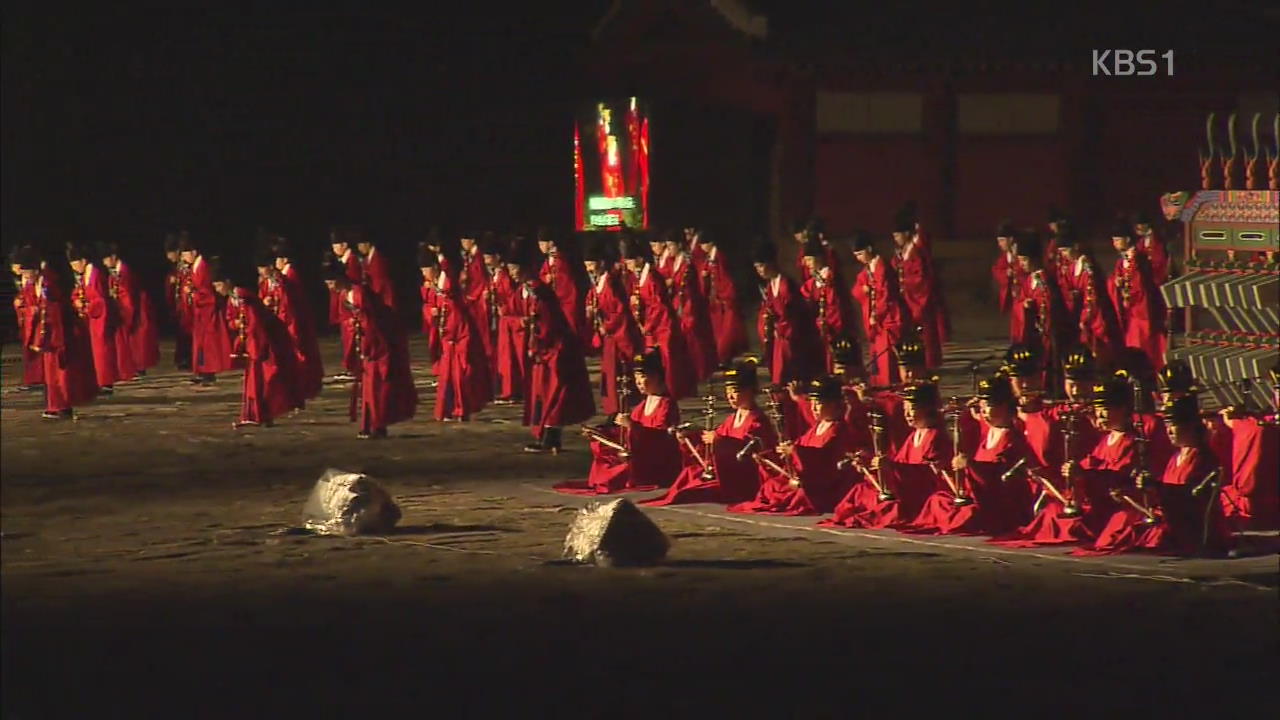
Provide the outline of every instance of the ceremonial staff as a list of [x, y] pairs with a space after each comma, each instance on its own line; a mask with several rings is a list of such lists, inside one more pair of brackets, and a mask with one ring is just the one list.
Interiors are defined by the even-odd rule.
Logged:
[[[704, 421], [704, 432], [712, 432], [714, 428], [714, 423], [716, 396], [714, 390], [714, 377], [708, 384], [708, 393], [703, 398], [705, 404], [702, 412]], [[713, 464], [714, 450], [712, 442], [707, 442], [704, 437], [703, 446], [703, 454], [700, 459], [703, 466], [703, 471], [701, 477], [704, 482], [714, 480], [716, 476]]]

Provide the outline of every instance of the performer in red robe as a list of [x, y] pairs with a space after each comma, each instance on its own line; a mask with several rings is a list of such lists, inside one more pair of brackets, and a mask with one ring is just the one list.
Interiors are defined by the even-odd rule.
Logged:
[[355, 247], [360, 256], [363, 269], [364, 282], [371, 292], [377, 295], [382, 305], [394, 313], [398, 307], [395, 288], [392, 278], [390, 262], [385, 255], [379, 252], [375, 244], [362, 229], [354, 231]]
[[192, 338], [193, 292], [190, 266], [182, 257], [178, 235], [168, 234], [165, 239], [164, 246], [166, 259], [171, 265], [165, 281], [165, 291], [166, 305], [175, 326], [175, 340], [174, 363], [178, 370], [192, 370]]
[[[1246, 530], [1272, 530], [1280, 525], [1280, 498], [1278, 498], [1276, 478], [1280, 473], [1280, 423], [1274, 410], [1263, 412], [1246, 412], [1234, 405], [1220, 411], [1223, 422], [1230, 432], [1229, 483], [1223, 483], [1222, 500], [1226, 513], [1234, 525]], [[1273, 366], [1269, 371], [1273, 394], [1273, 407], [1280, 407], [1280, 380], [1277, 376], [1277, 367]]]
[[1169, 281], [1170, 277], [1170, 258], [1164, 239], [1155, 233], [1151, 216], [1144, 211], [1135, 214], [1131, 227], [1138, 251], [1145, 255], [1151, 270], [1153, 283], [1158, 287]]
[[592, 328], [592, 342], [599, 347], [600, 361], [600, 390], [603, 412], [609, 415], [628, 412], [634, 403], [631, 387], [631, 374], [630, 361], [643, 350], [642, 331], [628, 308], [628, 298], [620, 273], [609, 260], [608, 249], [598, 240], [585, 247], [585, 267], [592, 284], [586, 299], [588, 322]]
[[434, 414], [438, 421], [469, 421], [472, 414], [480, 411], [492, 398], [492, 378], [481, 337], [483, 331], [477, 325], [468, 299], [464, 295], [458, 275], [438, 272], [438, 255], [428, 250], [419, 253], [419, 265], [425, 281], [435, 280], [434, 319], [440, 329], [442, 355], [439, 363], [438, 382]]
[[665, 392], [665, 376], [660, 350], [650, 347], [643, 355], [633, 358], [635, 382], [642, 395], [640, 402], [628, 413], [616, 413], [613, 425], [584, 430], [591, 439], [592, 463], [588, 479], [584, 482], [567, 482], [554, 486], [557, 491], [573, 494], [606, 494], [634, 491], [648, 491], [669, 486], [681, 472], [681, 451], [674, 432], [680, 421], [679, 405]]
[[35, 280], [27, 278], [22, 271], [23, 254], [31, 252], [29, 248], [17, 248], [9, 255], [9, 265], [14, 281], [15, 289], [13, 303], [15, 314], [17, 336], [22, 347], [22, 356], [23, 370], [21, 390], [30, 390], [38, 388], [44, 384], [43, 360], [39, 351], [31, 348], [23, 339], [28, 337], [36, 320], [35, 314], [38, 309], [38, 300], [35, 293]]
[[1010, 316], [1010, 338], [1022, 337], [1021, 323], [1026, 319], [1022, 314], [1012, 312], [1021, 284], [1022, 269], [1017, 259], [1014, 248], [1015, 231], [1011, 223], [1004, 221], [996, 229], [996, 240], [998, 247], [998, 254], [991, 272], [997, 289], [997, 301], [1000, 312]]
[[815, 317], [824, 356], [824, 372], [829, 373], [835, 372], [834, 346], [841, 341], [853, 342], [853, 314], [850, 290], [844, 286], [834, 268], [827, 265], [828, 249], [813, 240], [805, 244], [802, 254], [805, 265], [809, 270], [807, 279], [801, 287], [801, 293], [808, 303], [811, 313]]
[[1114, 271], [1108, 281], [1108, 291], [1120, 323], [1124, 347], [1139, 349], [1147, 355], [1151, 367], [1156, 371], [1163, 366], [1167, 340], [1167, 330], [1165, 326], [1165, 307], [1146, 256], [1138, 250], [1134, 242], [1131, 229], [1126, 225], [1120, 225], [1112, 230], [1112, 242], [1119, 254]]
[[812, 515], [832, 512], [840, 498], [846, 494], [853, 481], [851, 471], [839, 462], [854, 449], [852, 432], [845, 421], [844, 393], [841, 381], [836, 378], [824, 377], [808, 385], [813, 414], [818, 420], [802, 437], [795, 441], [781, 439], [772, 458], [762, 453], [756, 456], [761, 469], [760, 489], [753, 500], [728, 506], [730, 512], [792, 515]]
[[1045, 375], [1042, 386], [1057, 385], [1060, 374], [1055, 362], [1062, 348], [1074, 345], [1073, 333], [1063, 331], [1069, 327], [1060, 289], [1051, 275], [1041, 267], [1043, 250], [1038, 237], [1031, 233], [1023, 233], [1015, 242], [1017, 259], [1023, 271], [1022, 287], [1019, 303], [1012, 311], [1024, 313], [1025, 319], [1021, 324], [1022, 336], [1013, 338], [1014, 343], [1034, 347], [1039, 357], [1046, 359], [1041, 368]]
[[1036, 514], [1032, 521], [1008, 536], [996, 539], [998, 543], [1016, 547], [1087, 542], [1094, 538], [1118, 506], [1110, 491], [1132, 485], [1135, 474], [1140, 468], [1139, 444], [1132, 423], [1133, 393], [1128, 382], [1121, 378], [1113, 378], [1101, 383], [1094, 383], [1092, 401], [1101, 436], [1088, 455], [1079, 460], [1068, 458], [1059, 473], [1035, 472], [1031, 478], [1041, 486], [1041, 497], [1035, 504]]
[[554, 290], [540, 280], [536, 256], [532, 247], [525, 245], [515, 250], [514, 256], [507, 260], [508, 271], [521, 291], [521, 304], [524, 312], [526, 368], [527, 378], [522, 422], [531, 428], [537, 442], [524, 446], [525, 452], [559, 454], [564, 425], [582, 423], [596, 413], [583, 347], [565, 314]]
[[112, 290], [118, 303], [121, 321], [118, 349], [119, 367], [132, 367], [136, 376], [146, 375], [146, 370], [158, 364], [159, 358], [158, 324], [151, 299], [140, 278], [122, 257], [118, 244], [108, 243], [102, 255], [102, 263], [109, 271]]
[[656, 506], [690, 503], [734, 504], [753, 500], [759, 491], [760, 477], [758, 466], [750, 456], [751, 452], [769, 454], [774, 453], [777, 443], [777, 434], [771, 422], [755, 403], [758, 390], [757, 359], [750, 356], [725, 368], [723, 375], [725, 396], [733, 412], [714, 430], [682, 430], [682, 442], [686, 442], [683, 469], [667, 493], [662, 496], [644, 501], [639, 504]]
[[1116, 356], [1116, 351], [1121, 345], [1119, 325], [1109, 292], [1103, 285], [1104, 277], [1090, 251], [1076, 236], [1068, 234], [1060, 239], [1060, 284], [1067, 313], [1070, 332], [1074, 336], [1072, 344], [1084, 345], [1101, 364], [1110, 364]]
[[933, 370], [942, 366], [942, 344], [948, 340], [948, 335], [939, 288], [929, 247], [915, 234], [916, 224], [914, 217], [904, 216], [899, 218], [892, 235], [895, 247], [892, 263], [898, 275], [902, 299], [908, 314], [907, 320], [920, 334], [926, 348], [926, 367]]
[[763, 282], [760, 290], [762, 298], [757, 325], [763, 348], [764, 359], [768, 362], [773, 383], [784, 384], [794, 381], [807, 382], [820, 374], [824, 357], [821, 340], [815, 319], [796, 282], [779, 271], [775, 247], [770, 243], [764, 243], [757, 248], [754, 265], [757, 274]]
[[975, 433], [969, 438], [963, 438], [952, 459], [949, 476], [954, 484], [954, 489], [939, 477], [939, 488], [926, 500], [923, 508], [913, 521], [895, 528], [903, 532], [922, 534], [974, 534], [1001, 535], [1014, 530], [1026, 522], [1026, 509], [1029, 505], [1025, 485], [1008, 483], [1005, 474], [1016, 462], [1026, 457], [1028, 452], [1025, 440], [1016, 425], [1016, 400], [1008, 378], [998, 375], [981, 381], [976, 398], [977, 406], [969, 405]]
[[873, 456], [864, 449], [849, 453], [851, 466], [860, 471], [861, 477], [849, 490], [835, 507], [833, 517], [823, 525], [857, 528], [887, 528], [918, 517], [926, 501], [936, 488], [943, 469], [951, 466], [953, 452], [951, 440], [943, 428], [938, 389], [934, 381], [908, 385], [900, 393], [904, 418], [912, 430], [890, 458], [882, 452]]
[[232, 335], [232, 356], [244, 364], [241, 412], [233, 427], [254, 426], [271, 427], [275, 418], [305, 407], [300, 391], [302, 377], [297, 368], [297, 351], [286, 326], [255, 294], [247, 278], [237, 279], [234, 274], [215, 266], [210, 268], [214, 290], [226, 300], [227, 325]]
[[748, 346], [745, 324], [736, 286], [725, 255], [718, 250], [716, 234], [704, 228], [697, 231], [693, 247], [699, 250], [697, 263], [703, 292], [708, 301], [711, 321], [715, 335], [717, 356], [726, 362], [746, 351]]
[[[496, 333], [490, 332], [491, 321], [489, 277], [481, 250], [481, 238], [484, 237], [486, 243], [491, 241], [491, 233], [467, 232], [459, 238], [461, 266], [455, 276], [466, 307], [479, 333], [477, 337], [488, 368], [495, 351]], [[493, 394], [491, 377], [489, 395]]]
[[[347, 381], [354, 380], [357, 367], [351, 364], [358, 360], [359, 353], [351, 351], [352, 339], [350, 332], [354, 326], [346, 316], [347, 306], [338, 292], [330, 289], [330, 324], [339, 327], [340, 334], [344, 372], [335, 376], [334, 380]], [[341, 264], [347, 277], [347, 283], [353, 287], [364, 283], [364, 268], [352, 244], [356, 236], [355, 231], [347, 228], [335, 228], [330, 231], [329, 240], [332, 253], [337, 262]]]
[[580, 347], [585, 349], [589, 334], [585, 313], [585, 285], [577, 269], [573, 267], [572, 259], [566, 258], [550, 230], [543, 228], [537, 232], [538, 249], [546, 257], [538, 274], [540, 282], [550, 288], [557, 298], [568, 325], [569, 331], [575, 335]]
[[92, 349], [87, 328], [76, 316], [76, 312], [66, 300], [55, 275], [32, 249], [20, 253], [16, 260], [24, 281], [30, 285], [32, 302], [30, 321], [25, 328], [26, 332], [22, 339], [23, 345], [40, 355], [45, 389], [46, 408], [41, 417], [51, 420], [73, 419], [73, 408], [93, 401], [99, 390], [93, 365]]
[[230, 342], [224, 311], [225, 300], [213, 290], [208, 261], [193, 242], [186, 238], [180, 244], [182, 258], [192, 269], [192, 326], [194, 383], [207, 385], [214, 384], [217, 373], [232, 369]]
[[698, 271], [691, 257], [684, 249], [680, 234], [675, 230], [665, 236], [665, 245], [667, 265], [663, 274], [671, 291], [670, 297], [693, 362], [696, 376], [699, 382], [705, 381], [713, 375], [719, 364], [716, 348], [716, 341], [707, 299], [703, 292]]
[[834, 282], [842, 287], [847, 285], [841, 275], [839, 260], [834, 247], [830, 243], [825, 233], [825, 223], [819, 218], [812, 218], [806, 222], [795, 227], [793, 231], [793, 236], [797, 244], [796, 265], [798, 281], [801, 286], [808, 281], [812, 275], [812, 268], [805, 259], [805, 246], [810, 243], [816, 243], [821, 250], [822, 258], [825, 266], [831, 269], [835, 277]]
[[506, 248], [495, 242], [484, 247], [484, 259], [489, 275], [489, 286], [491, 309], [490, 329], [496, 336], [492, 361], [495, 378], [495, 405], [510, 405], [522, 400], [525, 374], [525, 340], [523, 322], [527, 314], [520, 306], [524, 290], [517, 286], [505, 266], [504, 257], [509, 251], [509, 243]]
[[[123, 377], [119, 374], [117, 343], [119, 316], [117, 304], [111, 295], [107, 273], [99, 266], [92, 262], [90, 252], [84, 246], [71, 246], [68, 250], [68, 259], [76, 278], [76, 283], [72, 293], [72, 303], [78, 316], [88, 329], [93, 355], [94, 368], [101, 394], [111, 395], [115, 382], [132, 379], [132, 377]], [[130, 366], [126, 371], [133, 371]]]
[[393, 312], [383, 305], [378, 295], [363, 285], [352, 285], [344, 264], [334, 261], [325, 268], [325, 281], [330, 290], [338, 292], [344, 304], [344, 316], [352, 339], [350, 349], [354, 357], [346, 359], [347, 365], [357, 368], [357, 380], [351, 389], [350, 420], [360, 422], [357, 438], [386, 438], [388, 425], [411, 419], [416, 413], [418, 396], [411, 372], [407, 336]]
[[685, 337], [670, 302], [666, 286], [663, 279], [648, 260], [640, 243], [636, 241], [628, 244], [623, 253], [631, 277], [623, 277], [628, 289], [630, 310], [640, 328], [645, 347], [657, 347], [662, 351], [668, 392], [676, 401], [696, 394], [698, 380]]
[[854, 258], [864, 266], [855, 281], [851, 295], [860, 307], [864, 336], [867, 340], [869, 357], [866, 365], [872, 385], [887, 387], [898, 381], [894, 359], [891, 354], [894, 346], [902, 339], [902, 325], [905, 313], [898, 288], [896, 271], [877, 254], [869, 234], [859, 231], [854, 235], [853, 248]]
[[297, 353], [297, 370], [299, 374], [299, 389], [302, 399], [309, 400], [318, 396], [322, 388], [324, 376], [324, 368], [318, 340], [316, 319], [300, 274], [293, 263], [294, 252], [291, 244], [283, 238], [277, 238], [271, 251], [282, 289], [282, 302], [274, 308], [276, 314], [286, 326]]

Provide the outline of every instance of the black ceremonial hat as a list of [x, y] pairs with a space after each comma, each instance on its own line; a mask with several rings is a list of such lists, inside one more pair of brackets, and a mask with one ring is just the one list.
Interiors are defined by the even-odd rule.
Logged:
[[1043, 249], [1039, 235], [1032, 231], [1025, 231], [1017, 236], [1016, 243], [1016, 255], [1020, 257], [1027, 257], [1037, 259], [1043, 257]]
[[1010, 346], [1006, 352], [1005, 360], [1006, 366], [1013, 377], [1030, 377], [1042, 370], [1040, 353], [1035, 346], [1018, 343]]
[[894, 347], [894, 352], [898, 359], [898, 364], [909, 365], [922, 365], [925, 360], [925, 350], [923, 345], [919, 339], [914, 337], [901, 339]]
[[758, 263], [772, 265], [776, 265], [777, 261], [777, 253], [776, 248], [771, 242], [765, 241], [756, 246], [753, 252], [753, 262]]
[[842, 381], [838, 378], [826, 376], [810, 382], [807, 388], [807, 393], [810, 397], [814, 397], [821, 401], [830, 401], [843, 400], [844, 398]]
[[979, 381], [977, 397], [981, 399], [985, 399], [994, 404], [1007, 404], [1015, 401], [1012, 385], [1008, 377], [1001, 375], [996, 375]]
[[1199, 405], [1195, 395], [1184, 395], [1173, 400], [1166, 405], [1161, 414], [1169, 424], [1175, 426], [1200, 425], [1201, 418]]
[[917, 406], [937, 407], [940, 402], [940, 394], [936, 383], [932, 382], [911, 384], [897, 393], [900, 398]]
[[1159, 386], [1163, 391], [1173, 393], [1185, 393], [1192, 392], [1195, 388], [1195, 379], [1191, 367], [1183, 360], [1172, 360], [1157, 372], [1157, 381]]
[[647, 375], [661, 377], [665, 372], [660, 348], [654, 347], [650, 347], [645, 350], [643, 354], [637, 355], [633, 360], [633, 372], [638, 372]]
[[758, 388], [758, 379], [757, 368], [759, 361], [755, 356], [748, 356], [730, 365], [724, 369], [722, 376], [724, 385], [733, 387]]
[[1093, 355], [1089, 349], [1081, 347], [1070, 350], [1063, 358], [1063, 369], [1065, 377], [1072, 380], [1079, 381], [1091, 379], [1095, 372]]
[[852, 250], [855, 252], [865, 250], [870, 250], [874, 248], [874, 242], [871, 234], [863, 230], [859, 229], [854, 231], [852, 237]]

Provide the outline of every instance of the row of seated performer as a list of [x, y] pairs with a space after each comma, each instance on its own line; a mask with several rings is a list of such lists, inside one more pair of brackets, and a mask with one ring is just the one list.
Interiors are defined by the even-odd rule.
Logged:
[[[892, 529], [905, 533], [980, 535], [1012, 548], [1063, 544], [1079, 555], [1142, 551], [1188, 556], [1219, 556], [1233, 552], [1237, 531], [1277, 526], [1277, 427], [1275, 411], [1253, 412], [1234, 407], [1202, 413], [1196, 395], [1203, 390], [1183, 363], [1172, 362], [1150, 381], [1123, 369], [1099, 368], [1087, 350], [1075, 348], [1062, 357], [1065, 400], [1050, 402], [1043, 394], [1044, 363], [1032, 346], [1012, 345], [999, 371], [976, 382], [973, 397], [942, 400], [936, 378], [923, 377], [923, 347], [908, 340], [894, 348], [903, 385], [870, 389], [851, 346], [836, 347], [836, 375], [761, 390], [752, 356], [722, 368], [724, 396], [733, 412], [714, 428], [715, 394], [706, 397], [701, 428], [681, 420], [679, 406], [666, 395], [661, 353], [655, 348], [636, 358], [634, 378], [639, 397], [629, 413], [620, 413], [607, 425], [583, 428], [594, 456], [588, 479], [557, 485], [560, 492], [592, 495], [663, 490], [640, 504], [718, 503], [732, 512], [825, 516], [819, 524], [830, 527]], [[1268, 377], [1277, 401], [1277, 367]]]

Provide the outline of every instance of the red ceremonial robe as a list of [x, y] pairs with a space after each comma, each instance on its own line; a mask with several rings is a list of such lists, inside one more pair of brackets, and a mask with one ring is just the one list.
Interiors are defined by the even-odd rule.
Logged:
[[[463, 253], [461, 273], [457, 277], [463, 300], [479, 334], [476, 336], [486, 361], [486, 367], [490, 367], [490, 361], [494, 354], [495, 338], [491, 330], [491, 321], [489, 301], [489, 274], [478, 247], [471, 254]], [[489, 395], [492, 396], [492, 379], [491, 377]]]
[[[997, 290], [997, 300], [999, 309], [1003, 313], [1010, 313], [1017, 293], [1017, 289], [1021, 282], [1022, 270], [1014, 251], [1000, 251], [992, 268], [992, 274]], [[1011, 316], [1010, 321], [1010, 337], [1014, 336], [1017, 329], [1014, 325], [1016, 319]], [[1021, 318], [1017, 318], [1017, 322], [1021, 323]]]
[[556, 296], [569, 331], [575, 335], [584, 351], [589, 335], [585, 314], [584, 294], [579, 288], [574, 271], [570, 264], [556, 255], [550, 255], [545, 260], [539, 275], [542, 283], [550, 288]]
[[[810, 276], [801, 287], [801, 293], [807, 301], [818, 328], [826, 373], [832, 373], [834, 366], [833, 346], [836, 340], [841, 338], [854, 339], [852, 308], [850, 301], [852, 296], [844, 286], [835, 283], [837, 277], [832, 268], [828, 267]], [[857, 357], [862, 358], [859, 350]]]
[[616, 269], [601, 274], [589, 291], [587, 306], [595, 308], [596, 322], [601, 332], [593, 334], [593, 338], [599, 338], [601, 351], [601, 385], [602, 409], [605, 414], [611, 415], [630, 409], [620, 407], [617, 389], [619, 373], [625, 378], [629, 376], [632, 359], [643, 350], [643, 340], [641, 330], [628, 309], [624, 285]]
[[623, 460], [617, 451], [594, 440], [590, 444], [593, 458], [589, 476], [585, 482], [571, 481], [554, 486], [557, 491], [572, 494], [606, 494], [634, 491], [648, 491], [670, 485], [681, 471], [681, 453], [678, 441], [668, 430], [679, 424], [680, 416], [677, 403], [668, 396], [647, 396], [629, 414], [632, 423], [630, 428], [613, 427], [610, 433], [612, 440], [625, 439], [624, 445], [628, 448], [629, 457]]
[[1021, 325], [1022, 336], [1013, 338], [1013, 343], [1022, 343], [1038, 349], [1042, 358], [1053, 358], [1058, 356], [1060, 348], [1069, 347], [1075, 339], [1067, 324], [1065, 308], [1060, 290], [1050, 274], [1043, 270], [1036, 270], [1024, 276], [1019, 304], [1015, 306], [1014, 311], [1023, 313], [1025, 318]]
[[43, 269], [32, 286], [35, 305], [32, 314], [33, 322], [28, 325], [24, 346], [38, 348], [42, 363], [45, 386], [46, 412], [63, 412], [92, 401], [99, 391], [93, 364], [92, 350], [87, 327], [75, 314], [74, 310], [63, 301], [62, 293], [52, 272]]
[[1170, 270], [1170, 260], [1167, 248], [1164, 241], [1154, 231], [1149, 235], [1139, 236], [1137, 243], [1137, 249], [1145, 255], [1151, 270], [1153, 281], [1157, 287], [1168, 282]]
[[[836, 284], [843, 287], [845, 284], [839, 270], [839, 262], [834, 248], [824, 241], [822, 242], [826, 267], [835, 271]], [[803, 244], [801, 244], [797, 253], [796, 260], [797, 275], [800, 279], [800, 284], [807, 282], [810, 278], [812, 274], [804, 261]]]
[[491, 272], [491, 283], [499, 309], [498, 335], [495, 349], [494, 368], [497, 378], [496, 386], [498, 398], [504, 400], [521, 400], [525, 383], [526, 339], [524, 320], [528, 313], [524, 309], [524, 288], [519, 288], [504, 267]]
[[[396, 317], [368, 287], [357, 286], [347, 290], [343, 299], [351, 336], [353, 357], [347, 361], [357, 369], [358, 382], [352, 388], [352, 421], [360, 420], [360, 432], [371, 433], [386, 429], [389, 425], [411, 419], [415, 415], [418, 397], [411, 372], [407, 338]], [[359, 410], [355, 407], [358, 400]]]
[[1100, 285], [1101, 275], [1091, 257], [1081, 255], [1074, 264], [1065, 265], [1066, 269], [1062, 275], [1065, 283], [1061, 285], [1071, 324], [1075, 334], [1074, 340], [1090, 350], [1099, 363], [1107, 366], [1115, 356], [1115, 350], [1122, 346], [1119, 325], [1110, 296]]
[[974, 534], [1001, 535], [1015, 530], [1029, 519], [1026, 484], [1003, 483], [1000, 476], [1028, 453], [1025, 439], [1016, 427], [1000, 428], [980, 421], [979, 441], [975, 450], [970, 452], [967, 466], [953, 475], [973, 502], [957, 507], [952, 493], [944, 484], [927, 499], [920, 513], [910, 523], [897, 527], [900, 532], [922, 534]]
[[531, 427], [535, 437], [541, 438], [544, 428], [582, 423], [595, 414], [595, 406], [584, 354], [578, 335], [572, 332], [554, 291], [535, 279], [525, 284], [531, 293], [523, 299], [531, 324], [526, 332], [533, 334], [529, 344], [531, 352], [527, 364], [527, 379], [522, 424]]
[[1275, 414], [1263, 417], [1249, 416], [1231, 419], [1228, 424], [1231, 433], [1230, 482], [1222, 487], [1222, 500], [1226, 513], [1234, 523], [1250, 529], [1273, 529], [1280, 525], [1280, 500], [1277, 496], [1277, 477], [1280, 473], [1280, 429]]
[[684, 467], [666, 494], [639, 503], [654, 506], [690, 503], [734, 504], [748, 501], [756, 497], [760, 486], [759, 468], [750, 456], [739, 461], [737, 455], [751, 438], [760, 438], [755, 452], [771, 454], [777, 443], [776, 432], [763, 412], [757, 408], [736, 411], [727, 417], [715, 431], [716, 435], [708, 459], [705, 448], [699, 439], [690, 439], [706, 461], [711, 463], [714, 478], [703, 479], [704, 466], [686, 450]]
[[420, 288], [420, 295], [422, 302], [422, 329], [427, 341], [427, 354], [432, 373], [438, 377], [441, 371], [440, 365], [443, 351], [438, 315], [440, 302], [438, 297], [439, 293], [436, 284], [427, 283], [425, 279]]
[[631, 309], [640, 326], [645, 347], [658, 347], [662, 353], [668, 391], [673, 399], [679, 400], [696, 394], [698, 381], [686, 340], [670, 304], [665, 284], [652, 265], [646, 264], [635, 279], [630, 295]]
[[748, 343], [742, 310], [735, 285], [724, 256], [713, 246], [711, 253], [704, 254], [700, 264], [703, 292], [708, 301], [710, 317], [716, 341], [716, 355], [725, 363], [747, 350]]
[[232, 368], [231, 353], [231, 344], [224, 313], [225, 300], [215, 292], [207, 261], [201, 256], [197, 256], [192, 268], [193, 314], [192, 339], [193, 343], [193, 371], [199, 374], [224, 372]]
[[[1191, 491], [1220, 466], [1211, 449], [1206, 446], [1183, 448], [1169, 459], [1156, 490], [1156, 522], [1149, 522], [1143, 513], [1128, 504], [1122, 504], [1112, 513], [1093, 544], [1073, 551], [1072, 555], [1085, 556], [1112, 554], [1140, 550], [1187, 556], [1197, 553], [1206, 539], [1205, 551], [1222, 552], [1229, 548], [1231, 538], [1220, 503], [1214, 501], [1211, 493], [1203, 490], [1198, 497]], [[1152, 493], [1145, 493], [1148, 504], [1153, 500]], [[1207, 521], [1208, 536], [1204, 535]]]
[[234, 336], [245, 338], [242, 346], [238, 348], [246, 356], [239, 423], [268, 424], [281, 415], [304, 407], [304, 399], [300, 393], [302, 377], [297, 368], [298, 356], [292, 338], [285, 324], [247, 289], [237, 288], [234, 295], [226, 304], [227, 324]]
[[394, 313], [397, 308], [394, 285], [391, 276], [389, 262], [383, 254], [379, 253], [376, 247], [372, 247], [368, 255], [363, 258], [363, 266], [364, 282], [372, 292], [378, 296], [382, 305]]
[[305, 400], [317, 397], [322, 389], [324, 373], [323, 360], [320, 352], [315, 319], [307, 295], [306, 289], [296, 269], [291, 264], [285, 266], [280, 275], [282, 282], [282, 301], [275, 309], [277, 316], [285, 325], [293, 342], [297, 355], [298, 386], [301, 397]]
[[732, 505], [727, 508], [730, 512], [793, 515], [811, 515], [831, 512], [852, 483], [851, 471], [838, 469], [836, 464], [848, 453], [853, 451], [852, 434], [847, 424], [842, 420], [822, 421], [812, 427], [795, 443], [792, 455], [786, 459], [779, 459], [777, 453], [771, 454], [774, 461], [785, 468], [788, 462], [799, 483], [798, 487], [793, 485], [788, 476], [778, 473], [762, 463], [760, 469], [761, 480], [759, 491], [753, 500]]
[[900, 340], [905, 311], [899, 294], [896, 271], [878, 256], [858, 274], [852, 292], [852, 297], [860, 306], [864, 333], [868, 343], [869, 379], [873, 385], [884, 387], [893, 384], [897, 379], [897, 367], [892, 348]]
[[766, 337], [766, 317], [771, 318], [773, 331], [770, 346], [765, 349], [765, 359], [769, 364], [773, 384], [786, 384], [794, 380], [806, 382], [821, 373], [823, 358], [822, 346], [815, 320], [795, 281], [784, 275], [780, 274], [762, 286], [763, 299], [758, 318], [758, 331], [763, 343]]
[[1108, 293], [1117, 311], [1124, 347], [1140, 349], [1148, 356], [1153, 369], [1158, 370], [1163, 367], [1167, 338], [1165, 323], [1165, 305], [1157, 287], [1153, 281], [1151, 268], [1143, 254], [1131, 251], [1129, 255], [1123, 255], [1117, 259], [1114, 272], [1108, 281]]
[[[1080, 476], [1074, 479], [1071, 492], [1082, 514], [1074, 518], [1064, 517], [1062, 504], [1050, 495], [1037, 515], [1027, 524], [1008, 536], [997, 538], [994, 542], [1013, 547], [1031, 547], [1042, 545], [1084, 542], [1095, 536], [1118, 506], [1108, 493], [1112, 488], [1132, 485], [1131, 477], [1137, 458], [1135, 437], [1131, 434], [1112, 431], [1103, 434], [1089, 454], [1079, 461]], [[1062, 492], [1068, 489], [1059, 472], [1048, 476]]]
[[102, 266], [95, 269], [95, 273], [105, 274], [110, 299], [109, 306], [114, 313], [116, 361], [117, 378], [121, 381], [131, 380], [137, 377], [138, 368], [135, 362], [130, 334], [134, 328], [136, 306], [136, 297], [130, 295], [129, 288], [122, 287], [118, 273]]
[[36, 282], [24, 280], [20, 275], [15, 280], [16, 285], [13, 303], [15, 312], [18, 337], [22, 347], [23, 374], [22, 384], [29, 386], [44, 384], [44, 375], [43, 360], [38, 350], [33, 350], [25, 339], [29, 337], [34, 325], [37, 321], [36, 315], [39, 309], [39, 302], [35, 292]]
[[153, 303], [140, 278], [124, 260], [120, 260], [112, 274], [117, 284], [117, 296], [134, 366], [138, 370], [146, 370], [157, 365], [159, 361], [158, 323]]
[[681, 253], [673, 257], [670, 264], [670, 274], [665, 276], [670, 279], [672, 291], [671, 296], [673, 307], [680, 320], [681, 333], [685, 338], [698, 381], [704, 381], [711, 377], [719, 366], [714, 329], [711, 322], [709, 307], [700, 285], [698, 272], [688, 255]]
[[886, 456], [882, 461], [881, 476], [886, 487], [895, 495], [895, 499], [882, 501], [870, 479], [862, 478], [852, 487], [834, 509], [834, 516], [822, 525], [856, 528], [886, 528], [918, 516], [926, 500], [934, 491], [940, 479], [931, 467], [950, 468], [952, 453], [952, 445], [947, 433], [938, 428], [916, 428], [898, 448], [891, 459]]
[[78, 300], [82, 309], [81, 316], [89, 331], [96, 377], [100, 387], [108, 387], [119, 381], [131, 379], [120, 375], [118, 364], [117, 335], [119, 324], [118, 308], [110, 294], [107, 274], [93, 263], [88, 263], [84, 272], [78, 276]]
[[435, 298], [440, 320], [442, 353], [440, 361], [434, 415], [438, 421], [448, 418], [467, 420], [492, 400], [492, 378], [482, 340], [483, 334], [461, 289], [450, 276], [441, 274]]
[[[351, 333], [354, 326], [349, 320], [347, 305], [339, 291], [333, 289], [330, 293], [330, 324], [339, 326], [344, 370], [350, 374], [355, 374], [359, 368], [359, 352], [351, 350], [352, 338]], [[362, 264], [354, 251], [349, 249], [337, 260], [344, 266], [347, 279], [353, 287], [362, 284], [364, 280], [364, 272]]]
[[893, 265], [898, 274], [902, 298], [908, 313], [908, 321], [913, 327], [920, 328], [921, 339], [924, 345], [926, 367], [932, 369], [942, 367], [942, 345], [948, 338], [945, 318], [940, 300], [940, 295], [931, 257], [928, 247], [918, 239], [912, 239], [893, 255]]
[[165, 285], [166, 295], [166, 304], [171, 317], [175, 323], [175, 336], [174, 365], [191, 365], [193, 309], [193, 291], [191, 269], [187, 263], [180, 260], [175, 263], [166, 277]]

